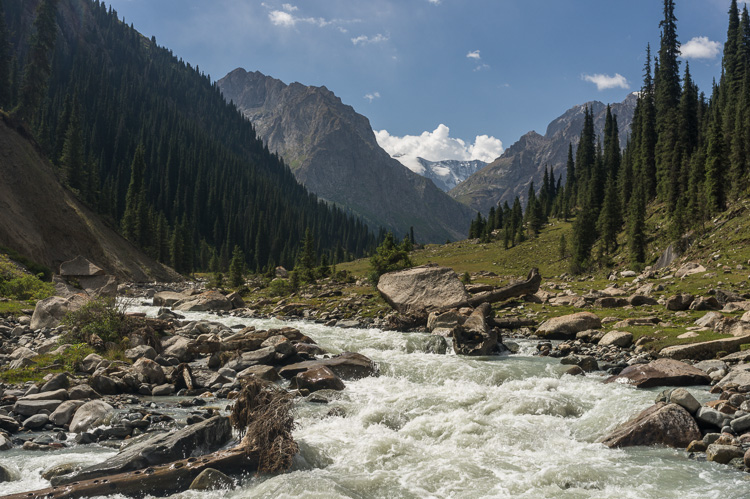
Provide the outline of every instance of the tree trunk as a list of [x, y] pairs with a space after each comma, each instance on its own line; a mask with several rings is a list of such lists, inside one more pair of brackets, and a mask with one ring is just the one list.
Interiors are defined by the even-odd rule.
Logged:
[[477, 294], [469, 298], [469, 303], [473, 308], [484, 303], [493, 303], [505, 300], [511, 298], [536, 293], [541, 283], [541, 277], [537, 268], [533, 268], [529, 273], [526, 281], [518, 282], [495, 290]]

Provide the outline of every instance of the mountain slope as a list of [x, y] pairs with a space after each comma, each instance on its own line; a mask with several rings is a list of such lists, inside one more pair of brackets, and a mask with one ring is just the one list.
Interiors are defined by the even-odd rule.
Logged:
[[[575, 151], [583, 125], [584, 111], [587, 106], [593, 111], [595, 129], [598, 136], [603, 133], [606, 110], [606, 105], [596, 100], [572, 108], [549, 124], [544, 136], [532, 131], [523, 136], [504, 152], [502, 156], [470, 177], [465, 181], [449, 192], [451, 196], [484, 213], [488, 212], [491, 207], [508, 200], [511, 205], [516, 195], [523, 199], [527, 193], [530, 181], [534, 181], [536, 187], [540, 186], [546, 166], [554, 169], [555, 179], [560, 175], [565, 181], [568, 146], [572, 141]], [[611, 105], [613, 114], [617, 116], [621, 146], [624, 147], [630, 128], [637, 98], [635, 94], [630, 94], [623, 102]]]
[[472, 160], [468, 161], [454, 160], [431, 161], [418, 157], [417, 160], [423, 169], [423, 172], [415, 172], [421, 175], [432, 180], [435, 185], [443, 191], [447, 192], [454, 188], [459, 184], [484, 167], [489, 163], [479, 160]]
[[472, 210], [458, 203], [437, 188], [431, 181], [412, 172], [388, 155], [377, 143], [369, 121], [324, 87], [309, 87], [296, 82], [289, 85], [260, 73], [237, 69], [217, 82], [226, 99], [232, 101], [254, 125], [257, 133], [266, 143], [269, 150], [278, 153], [290, 167], [299, 181], [322, 198], [341, 206], [362, 217], [373, 227], [383, 226], [399, 235], [406, 234], [413, 225], [417, 240], [421, 242], [443, 242], [447, 239], [465, 238], [468, 225], [474, 214]]
[[169, 281], [181, 279], [175, 272], [151, 259], [102, 222], [100, 218], [77, 200], [71, 192], [61, 186], [50, 163], [42, 157], [37, 147], [7, 124], [4, 115], [0, 122], [0, 190], [0, 245], [12, 249], [36, 262], [43, 264], [56, 271], [60, 263], [82, 255], [110, 273], [124, 279], [144, 282], [149, 281]]

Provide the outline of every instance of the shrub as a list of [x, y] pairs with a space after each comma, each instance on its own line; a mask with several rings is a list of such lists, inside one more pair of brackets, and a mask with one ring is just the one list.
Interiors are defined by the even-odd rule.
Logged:
[[0, 255], [0, 296], [6, 297], [16, 300], [40, 300], [53, 295], [55, 291], [54, 287], [51, 283], [42, 281], [42, 274], [32, 275], [22, 270], [17, 266], [5, 255]]
[[105, 343], [110, 342], [119, 344], [124, 337], [128, 336], [129, 332], [144, 325], [141, 318], [125, 316], [124, 307], [118, 304], [114, 298], [100, 298], [95, 300], [91, 300], [78, 310], [68, 313], [61, 323], [69, 329], [63, 339], [67, 343], [92, 343], [95, 334]]
[[388, 272], [400, 270], [411, 267], [412, 263], [406, 250], [403, 246], [396, 246], [393, 236], [390, 232], [386, 234], [385, 239], [370, 258], [371, 271], [369, 277], [373, 284], [377, 284], [381, 275]]
[[292, 285], [287, 280], [279, 279], [275, 279], [269, 284], [268, 288], [268, 292], [270, 296], [278, 297], [282, 297], [287, 296], [294, 292]]

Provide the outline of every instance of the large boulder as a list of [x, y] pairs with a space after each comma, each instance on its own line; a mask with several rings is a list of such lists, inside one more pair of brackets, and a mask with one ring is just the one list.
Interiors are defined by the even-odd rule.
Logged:
[[215, 416], [204, 421], [167, 433], [155, 434], [150, 438], [129, 446], [113, 457], [101, 463], [83, 469], [73, 474], [53, 478], [51, 482], [53, 486], [141, 469], [194, 456], [198, 456], [218, 450], [232, 438], [232, 432], [229, 418], [222, 416]]
[[717, 387], [724, 389], [734, 386], [741, 387], [750, 387], [750, 364], [741, 364], [736, 366], [725, 376], [718, 382]]
[[701, 439], [702, 435], [698, 426], [687, 410], [676, 404], [667, 404], [662, 401], [646, 409], [633, 419], [621, 425], [608, 435], [599, 441], [609, 447], [649, 446], [659, 444], [677, 448], [685, 448], [691, 441]]
[[701, 265], [697, 263], [691, 262], [687, 262], [680, 267], [675, 273], [675, 277], [680, 278], [695, 274], [700, 273], [706, 272], [706, 268]]
[[68, 400], [59, 405], [49, 417], [50, 421], [57, 426], [63, 426], [70, 423], [76, 411], [86, 403], [81, 400]]
[[233, 480], [222, 472], [212, 468], [206, 468], [197, 476], [189, 486], [189, 490], [199, 490], [203, 491], [207, 490], [224, 489], [231, 489], [235, 486]]
[[694, 299], [694, 295], [686, 293], [681, 294], [673, 295], [666, 299], [665, 306], [668, 310], [675, 311], [681, 311], [688, 310]]
[[175, 303], [173, 309], [181, 311], [197, 311], [199, 312], [221, 310], [230, 310], [233, 308], [232, 303], [226, 296], [215, 290], [210, 290], [201, 294], [187, 298], [180, 302]]
[[330, 368], [323, 366], [310, 369], [295, 376], [292, 381], [292, 385], [300, 389], [306, 389], [312, 392], [325, 389], [329, 389], [341, 391], [346, 387], [343, 382]]
[[60, 270], [59, 274], [66, 277], [99, 276], [105, 274], [105, 271], [82, 256], [79, 256], [74, 259], [64, 262], [60, 266]]
[[131, 371], [141, 383], [155, 384], [160, 385], [166, 381], [166, 377], [161, 365], [154, 361], [144, 357], [142, 357], [133, 364]]
[[95, 426], [101, 424], [105, 417], [115, 410], [110, 404], [100, 400], [94, 400], [86, 403], [77, 409], [70, 423], [70, 432], [75, 433], [82, 433]]
[[31, 329], [52, 328], [57, 327], [68, 312], [77, 310], [85, 304], [88, 298], [81, 294], [77, 294], [66, 298], [58, 296], [54, 296], [41, 300], [36, 304], [30, 325]]
[[671, 346], [662, 349], [659, 353], [660, 356], [672, 359], [680, 359], [707, 360], [716, 358], [716, 354], [720, 352], [732, 353], [740, 350], [741, 345], [750, 343], [750, 335], [739, 337], [722, 339], [705, 342]]
[[595, 314], [588, 312], [581, 312], [573, 314], [548, 319], [538, 327], [536, 334], [542, 337], [550, 339], [570, 339], [575, 338], [576, 334], [579, 332], [591, 329], [597, 329], [601, 327], [601, 320]]
[[449, 268], [432, 265], [426, 265], [400, 271], [387, 273], [381, 276], [377, 288], [385, 300], [400, 313], [416, 313], [457, 308], [467, 305], [469, 297], [462, 283], [455, 272]]
[[63, 401], [59, 399], [35, 400], [18, 399], [13, 406], [13, 412], [22, 416], [31, 416], [39, 413], [42, 411], [46, 411], [53, 412]]
[[601, 339], [598, 344], [600, 346], [615, 346], [625, 348], [629, 347], [633, 341], [633, 337], [632, 333], [619, 331], [610, 331], [604, 335]]
[[307, 361], [289, 365], [280, 369], [279, 374], [285, 378], [290, 379], [302, 372], [322, 366], [328, 367], [339, 377], [346, 380], [358, 379], [370, 376], [377, 375], [378, 371], [376, 364], [370, 359], [361, 354], [349, 352], [346, 352], [336, 356], [326, 359], [322, 359]]
[[166, 307], [172, 307], [174, 304], [179, 302], [188, 298], [188, 296], [181, 293], [170, 291], [163, 291], [155, 294], [152, 301], [153, 306]]
[[676, 360], [662, 358], [646, 364], [638, 364], [627, 367], [620, 374], [610, 377], [604, 382], [608, 383], [617, 382], [635, 385], [640, 388], [646, 388], [660, 386], [684, 386], [710, 384], [711, 378], [704, 372], [692, 366]]
[[95, 276], [79, 277], [78, 281], [80, 285], [89, 296], [96, 297], [117, 297], [118, 282], [116, 277], [109, 275], [97, 275]]

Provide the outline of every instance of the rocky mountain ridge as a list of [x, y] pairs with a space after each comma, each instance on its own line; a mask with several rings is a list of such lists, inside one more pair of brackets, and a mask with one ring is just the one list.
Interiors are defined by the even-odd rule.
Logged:
[[294, 83], [288, 84], [258, 72], [247, 72], [240, 67], [217, 82], [226, 99], [232, 101], [253, 124], [270, 151], [278, 153], [307, 188], [325, 200], [335, 203], [361, 217], [374, 229], [381, 226], [393, 231], [399, 236], [413, 228], [418, 242], [440, 242], [464, 238], [474, 211], [454, 200], [435, 186], [431, 181], [414, 173], [389, 156], [377, 143], [368, 119], [357, 113], [325, 87], [315, 87]]
[[[568, 146], [572, 142], [575, 151], [583, 125], [584, 113], [587, 106], [593, 113], [595, 129], [598, 135], [603, 134], [607, 105], [598, 101], [592, 101], [571, 108], [549, 124], [544, 136], [534, 131], [527, 133], [505, 151], [502, 156], [474, 174], [448, 193], [456, 199], [486, 214], [491, 207], [506, 201], [511, 205], [516, 195], [524, 200], [531, 180], [537, 187], [541, 184], [545, 167], [554, 169], [555, 179], [561, 174], [564, 182], [567, 171], [566, 167]], [[634, 113], [637, 97], [636, 93], [631, 93], [623, 102], [611, 104], [612, 113], [617, 116], [621, 148], [625, 145]]]
[[453, 160], [431, 161], [418, 157], [417, 160], [423, 168], [423, 172], [416, 172], [433, 181], [437, 187], [446, 192], [452, 189], [488, 164], [487, 162], [479, 160], [461, 161], [463, 160]]

